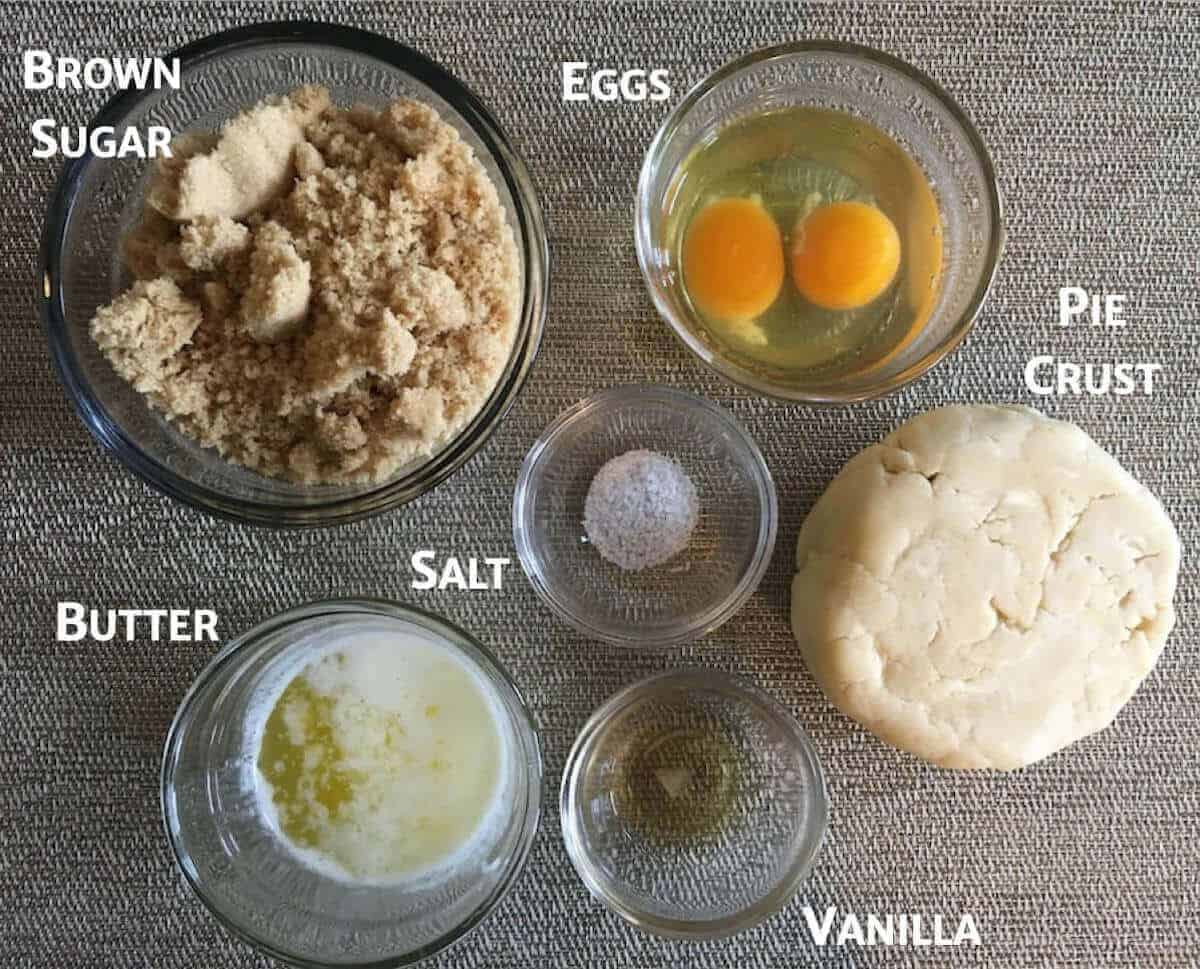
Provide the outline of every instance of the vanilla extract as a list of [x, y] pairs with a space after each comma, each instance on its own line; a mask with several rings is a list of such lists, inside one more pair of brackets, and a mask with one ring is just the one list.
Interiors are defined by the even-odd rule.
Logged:
[[739, 793], [740, 759], [734, 745], [715, 724], [682, 725], [665, 731], [643, 730], [628, 739], [624, 755], [617, 766], [618, 776], [613, 786], [614, 809], [630, 826], [655, 839], [670, 841], [701, 839], [720, 834], [732, 813]]

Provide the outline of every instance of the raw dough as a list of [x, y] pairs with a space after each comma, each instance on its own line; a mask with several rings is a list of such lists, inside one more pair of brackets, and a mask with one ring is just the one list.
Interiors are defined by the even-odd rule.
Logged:
[[889, 743], [945, 767], [1012, 769], [1027, 765], [1109, 724], [1154, 665], [1176, 617], [1172, 605], [1180, 555], [1177, 533], [1156, 498], [1078, 427], [1017, 407], [954, 406], [920, 415], [850, 460], [819, 500], [801, 529], [792, 595], [792, 628], [815, 679], [838, 707]]

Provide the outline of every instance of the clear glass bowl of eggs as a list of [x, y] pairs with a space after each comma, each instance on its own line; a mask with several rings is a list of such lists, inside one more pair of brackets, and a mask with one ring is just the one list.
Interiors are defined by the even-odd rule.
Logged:
[[664, 123], [646, 154], [639, 183], [635, 231], [639, 262], [656, 308], [686, 346], [725, 377], [769, 397], [818, 403], [862, 400], [889, 392], [923, 374], [962, 341], [981, 309], [1002, 248], [1001, 202], [988, 152], [965, 114], [936, 83], [908, 64], [867, 48], [831, 42], [806, 42], [764, 49], [723, 67], [691, 91]]
[[694, 395], [662, 386], [632, 385], [605, 390], [570, 407], [549, 426], [525, 458], [514, 495], [513, 528], [518, 558], [535, 591], [553, 611], [588, 637], [631, 648], [664, 647], [698, 639], [726, 622], [753, 593], [770, 561], [776, 535], [778, 512], [774, 484], [760, 451], [741, 426], [724, 410]]

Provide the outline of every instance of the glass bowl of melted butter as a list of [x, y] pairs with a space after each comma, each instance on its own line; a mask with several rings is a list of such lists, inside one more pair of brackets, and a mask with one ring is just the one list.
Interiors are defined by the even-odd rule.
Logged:
[[221, 923], [265, 954], [302, 966], [401, 966], [424, 958], [456, 941], [486, 916], [513, 885], [528, 855], [538, 823], [542, 766], [537, 730], [515, 686], [494, 658], [467, 633], [428, 613], [377, 600], [337, 600], [305, 606], [274, 617], [224, 648], [201, 674], [185, 699], [170, 730], [163, 765], [162, 796], [165, 825], [177, 862], [190, 886]]
[[663, 124], [647, 152], [639, 181], [635, 231], [639, 262], [655, 307], [690, 351], [735, 383], [775, 398], [816, 403], [855, 402], [889, 392], [924, 374], [962, 341], [980, 311], [995, 272], [1003, 241], [1000, 199], [990, 156], [968, 117], [939, 85], [911, 66], [876, 50], [832, 42], [801, 42], [758, 51], [723, 67], [692, 90]]

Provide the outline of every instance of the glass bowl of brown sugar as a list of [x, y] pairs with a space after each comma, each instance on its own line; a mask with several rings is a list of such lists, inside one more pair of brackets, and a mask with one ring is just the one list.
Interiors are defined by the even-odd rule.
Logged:
[[[479, 98], [441, 66], [401, 44], [355, 29], [306, 21], [244, 27], [204, 38], [167, 55], [180, 59], [179, 88], [120, 92], [90, 123], [122, 130], [162, 125], [177, 136], [201, 133], [193, 143], [216, 155], [214, 131], [225, 141], [232, 120], [265, 103], [288, 105], [303, 84], [326, 91], [334, 117], [322, 134], [305, 129], [305, 156], [296, 148], [292, 186], [310, 178], [316, 192], [340, 187], [329, 171], [348, 164], [338, 126], [363, 132], [361, 152], [379, 152], [387, 141], [420, 162], [434, 155], [478, 160], [478, 185], [494, 187], [493, 227], [511, 241], [511, 300], [503, 338], [445, 337], [434, 355], [422, 341], [431, 333], [450, 333], [466, 313], [500, 313], [500, 308], [448, 290], [442, 266], [453, 266], [455, 233], [472, 220], [453, 208], [423, 221], [421, 244], [440, 248], [442, 263], [428, 265], [382, 239], [369, 254], [350, 252], [395, 265], [395, 279], [381, 274], [359, 293], [335, 294], [319, 280], [324, 267], [343, 257], [337, 250], [312, 254], [294, 225], [278, 250], [268, 252], [263, 229], [284, 216], [229, 209], [171, 227], [163, 245], [144, 227], [158, 176], [156, 160], [83, 156], [66, 163], [51, 199], [43, 236], [41, 309], [53, 359], [69, 397], [93, 437], [152, 487], [188, 505], [228, 519], [273, 526], [315, 526], [351, 521], [400, 506], [448, 479], [478, 451], [502, 422], [529, 374], [543, 333], [548, 283], [548, 246], [538, 193], [512, 142]], [[247, 387], [225, 384], [205, 351], [236, 316], [239, 339], [257, 326], [291, 325], [286, 296], [271, 280], [254, 294], [253, 272], [282, 253], [310, 271], [309, 321], [330, 315], [335, 301], [356, 306], [383, 288], [387, 305], [335, 323], [320, 344], [291, 348], [292, 331], [269, 332], [244, 355]], [[222, 237], [235, 247], [249, 234], [250, 291], [233, 294], [238, 312], [221, 315], [223, 281], [209, 256]], [[225, 431], [240, 418], [228, 399], [250, 398], [253, 380], [277, 382], [277, 394], [252, 402], [268, 420], [235, 436]], [[132, 266], [130, 238], [140, 230], [138, 255], [184, 273], [158, 285]], [[158, 192], [154, 217], [160, 222], [190, 218], [184, 193]], [[171, 329], [130, 337], [129, 322], [150, 311], [173, 313]], [[427, 152], [420, 126], [431, 108], [442, 140]], [[178, 355], [146, 365], [147, 345], [156, 341]], [[489, 361], [484, 383], [468, 387], [474, 358]], [[91, 324], [105, 306], [116, 307], [99, 330]], [[398, 98], [420, 106], [391, 111]], [[181, 268], [170, 264], [181, 252], [188, 262]], [[186, 252], [189, 240], [208, 251]], [[367, 323], [384, 336], [361, 333]], [[278, 147], [260, 137], [267, 154]]]

